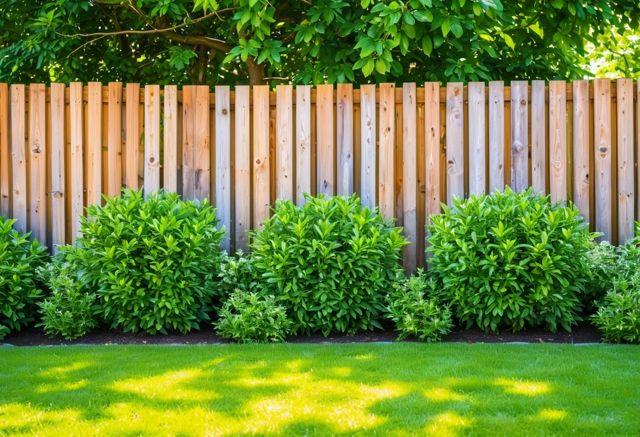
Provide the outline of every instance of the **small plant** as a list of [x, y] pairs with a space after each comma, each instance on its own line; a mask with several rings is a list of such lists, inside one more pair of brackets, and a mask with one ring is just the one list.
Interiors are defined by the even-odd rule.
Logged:
[[611, 291], [605, 296], [604, 301], [597, 313], [591, 317], [594, 323], [602, 333], [605, 340], [613, 342], [619, 342], [640, 343], [640, 289], [638, 279], [634, 279], [633, 284], [622, 282], [617, 285], [615, 290]]
[[232, 293], [238, 290], [246, 292], [255, 291], [259, 291], [260, 287], [260, 282], [253, 266], [251, 258], [246, 256], [241, 250], [234, 255], [229, 255], [223, 252], [221, 260], [218, 282], [216, 289], [217, 294], [222, 301], [226, 300]]
[[388, 317], [395, 323], [396, 329], [399, 333], [398, 340], [402, 340], [412, 335], [423, 341], [430, 342], [438, 341], [444, 336], [451, 332], [452, 326], [452, 319], [450, 310], [438, 303], [436, 299], [428, 297], [435, 287], [435, 283], [427, 279], [424, 271], [419, 270], [416, 275], [396, 283], [387, 298], [388, 302]]
[[72, 340], [81, 337], [93, 329], [98, 324], [94, 312], [95, 294], [88, 291], [88, 286], [86, 276], [81, 268], [78, 268], [78, 260], [74, 257], [77, 253], [70, 247], [62, 247], [59, 252], [48, 265], [39, 269], [39, 274], [42, 279], [43, 283], [47, 285], [51, 293], [44, 301], [39, 304], [42, 322], [38, 325], [42, 327], [48, 336], [60, 336], [68, 340]]
[[143, 330], [152, 334], [170, 331], [186, 332], [198, 328], [200, 323], [209, 319], [208, 313], [215, 295], [221, 259], [220, 243], [224, 232], [216, 228], [215, 210], [206, 202], [182, 201], [177, 194], [161, 192], [150, 196], [145, 200], [139, 191], [126, 190], [121, 197], [105, 198], [105, 206], [90, 206], [81, 227], [82, 236], [77, 243], [78, 257], [82, 259], [88, 282], [98, 297], [99, 315], [113, 327], [133, 332]]
[[402, 272], [399, 263], [402, 248], [406, 243], [401, 231], [374, 211], [362, 206], [357, 197], [307, 197], [305, 206], [299, 207], [288, 201], [278, 201], [272, 217], [265, 222], [262, 229], [252, 234], [251, 252], [253, 267], [261, 279], [266, 292], [273, 295], [285, 307], [292, 322], [294, 334], [320, 332], [327, 337], [331, 332], [350, 333], [381, 328], [380, 322], [385, 312], [385, 295]]
[[504, 192], [498, 192], [488, 195], [455, 200], [452, 207], [444, 207], [443, 214], [434, 216], [430, 227], [429, 250], [433, 255], [430, 259], [430, 273], [438, 281], [438, 296], [443, 303], [450, 304], [460, 322], [468, 327], [475, 325], [484, 330], [496, 332], [503, 327], [518, 331], [527, 327], [544, 326], [554, 332], [560, 327], [568, 331], [580, 319], [581, 299], [589, 272], [587, 253], [592, 248], [594, 235], [589, 232], [587, 226], [576, 207], [550, 203], [549, 197], [542, 197], [529, 190], [516, 194], [507, 187]]
[[29, 234], [24, 234], [12, 229], [15, 221], [0, 216], [0, 340], [11, 332], [19, 330], [33, 320], [37, 309], [37, 303], [43, 295], [40, 285], [37, 280], [36, 272], [37, 268], [43, 265], [47, 257], [45, 249], [36, 240], [30, 241]]
[[257, 293], [238, 290], [231, 294], [222, 307], [219, 313], [219, 318], [215, 325], [217, 333], [222, 337], [241, 343], [258, 342], [262, 343], [269, 342], [283, 342], [290, 330], [291, 324], [287, 317], [285, 308], [277, 304], [274, 297], [261, 295]]
[[619, 275], [620, 271], [622, 249], [610, 244], [609, 242], [603, 241], [592, 248], [588, 253], [587, 259], [588, 265], [588, 273], [583, 300], [583, 304], [589, 314], [593, 314], [594, 310], [599, 306], [599, 302], [603, 299], [607, 292], [613, 290], [616, 277]]

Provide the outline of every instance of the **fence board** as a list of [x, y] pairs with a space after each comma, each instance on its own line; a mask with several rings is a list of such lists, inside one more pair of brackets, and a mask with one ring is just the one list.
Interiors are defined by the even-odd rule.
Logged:
[[216, 166], [215, 177], [216, 181], [215, 186], [216, 191], [215, 202], [217, 215], [220, 225], [224, 226], [226, 231], [222, 243], [222, 248], [230, 252], [231, 246], [231, 164], [231, 129], [230, 106], [230, 90], [228, 86], [215, 86], [215, 93], [215, 160]]
[[304, 193], [311, 193], [311, 86], [296, 86], [296, 179], [296, 203], [301, 206], [304, 202]]
[[336, 117], [337, 123], [336, 129], [337, 143], [337, 195], [348, 196], [354, 192], [354, 164], [353, 105], [353, 88], [352, 84], [337, 84], [337, 91]]
[[126, 85], [125, 91], [126, 105], [125, 112], [126, 116], [125, 127], [125, 134], [126, 138], [125, 147], [125, 183], [128, 188], [136, 189], [139, 187], [138, 174], [138, 162], [140, 139], [139, 107], [140, 91], [140, 85], [131, 83]]
[[143, 186], [145, 197], [159, 190], [160, 186], [160, 89], [158, 85], [147, 85], [144, 90], [145, 94], [144, 131], [145, 146], [144, 147], [144, 182]]
[[504, 82], [500, 81], [493, 81], [489, 83], [489, 191], [502, 190], [504, 187], [504, 166], [505, 165], [504, 152]]
[[529, 150], [528, 139], [528, 85], [527, 81], [512, 81], [511, 85], [511, 182], [510, 184], [513, 190], [517, 192], [523, 191], [529, 186], [528, 167], [528, 154]]
[[83, 88], [82, 83], [75, 82], [70, 84], [70, 130], [69, 134], [70, 138], [70, 186], [71, 208], [71, 221], [72, 243], [80, 235], [80, 221], [84, 211], [84, 159], [83, 122], [84, 117]]
[[622, 244], [634, 237], [634, 210], [635, 206], [634, 183], [634, 129], [633, 118], [634, 114], [633, 93], [633, 83], [631, 79], [617, 79], [617, 165], [618, 181], [617, 186], [618, 204], [617, 208], [618, 214], [618, 243]]
[[413, 272], [417, 266], [417, 188], [418, 184], [417, 171], [417, 140], [416, 117], [416, 83], [405, 83], [403, 86], [402, 109], [403, 122], [402, 139], [403, 150], [402, 161], [403, 226], [405, 235], [410, 244], [404, 248], [404, 268], [409, 272]]
[[376, 114], [375, 85], [362, 85], [360, 89], [361, 119], [361, 196], [362, 204], [372, 209], [376, 205]]
[[395, 203], [395, 194], [394, 190], [395, 178], [395, 161], [394, 157], [395, 147], [395, 86], [392, 84], [380, 84], [379, 125], [379, 147], [378, 202], [380, 211], [383, 216], [390, 218], [394, 217]]
[[11, 85], [10, 89], [11, 105], [11, 129], [10, 136], [12, 160], [11, 170], [12, 182], [12, 209], [13, 217], [16, 221], [15, 228], [23, 233], [28, 229], [27, 214], [27, 165], [26, 144], [25, 139], [26, 135], [25, 116], [26, 112], [25, 103], [25, 85]]
[[246, 251], [248, 242], [247, 233], [251, 226], [251, 177], [250, 134], [251, 130], [250, 119], [250, 86], [238, 86], [235, 90], [235, 143], [234, 148], [235, 154], [234, 158], [235, 172], [234, 176], [235, 190], [235, 246], [236, 250], [242, 250]]
[[10, 203], [11, 199], [10, 194], [11, 189], [10, 174], [9, 129], [9, 110], [10, 106], [9, 97], [9, 86], [5, 83], [1, 83], [0, 86], [0, 216], [10, 217]]
[[468, 86], [468, 111], [469, 119], [468, 123], [469, 129], [469, 194], [484, 194], [486, 190], [486, 152], [485, 129], [486, 125], [485, 112], [485, 87], [483, 82], [471, 82]]
[[333, 106], [333, 85], [324, 84], [317, 87], [317, 122], [318, 129], [316, 129], [317, 137], [317, 190], [318, 194], [335, 195], [335, 190], [334, 180], [335, 174], [335, 159], [334, 136], [333, 121], [334, 117]]
[[595, 158], [595, 194], [595, 211], [596, 229], [603, 233], [602, 240], [613, 241], [611, 206], [612, 202], [612, 156], [611, 109], [611, 88], [609, 79], [597, 79], [594, 83], [594, 136]]
[[441, 205], [440, 172], [440, 159], [441, 155], [440, 132], [440, 102], [439, 83], [435, 82], [427, 82], [424, 87], [425, 99], [425, 195], [425, 210], [427, 225], [429, 224], [431, 215], [439, 213]]
[[65, 179], [65, 88], [64, 84], [52, 84], [50, 97], [51, 105], [51, 178], [51, 246], [54, 253], [56, 252], [59, 245], [64, 245], [66, 241], [66, 215], [65, 204], [66, 200]]
[[532, 81], [531, 104], [531, 171], [532, 187], [534, 191], [540, 194], [547, 194], [546, 183], [547, 157], [546, 148], [546, 132], [545, 81], [539, 80]]
[[549, 167], [550, 175], [550, 192], [552, 202], [557, 202], [566, 201], [568, 192], [567, 163], [567, 150], [566, 131], [567, 127], [566, 110], [566, 85], [565, 81], [551, 81], [549, 85], [549, 133], [550, 163]]
[[47, 214], [46, 205], [47, 153], [46, 128], [46, 100], [44, 84], [30, 84], [29, 89], [29, 114], [28, 118], [29, 134], [28, 173], [29, 201], [29, 225], [33, 238], [46, 245], [47, 241]]
[[447, 83], [447, 99], [446, 104], [447, 108], [446, 131], [447, 178], [447, 203], [451, 205], [453, 197], [463, 197], [465, 193], [464, 186], [464, 170], [465, 166], [464, 157], [464, 124], [463, 115], [463, 88], [462, 83]]
[[86, 186], [87, 192], [87, 205], [101, 204], [102, 182], [102, 111], [102, 87], [100, 83], [96, 82], [91, 82], [88, 86], [88, 93], [87, 132], [87, 157], [86, 155], [87, 182]]
[[178, 164], [177, 160], [178, 156], [178, 111], [177, 86], [173, 85], [166, 85], [164, 89], [163, 131], [163, 158], [162, 162], [163, 178], [163, 189], [169, 192], [177, 192], [178, 188], [177, 182], [178, 176]]
[[292, 102], [293, 94], [291, 85], [279, 85], [276, 90], [276, 194], [276, 198], [280, 199], [293, 200], [293, 115]]
[[107, 194], [110, 196], [116, 196], [120, 194], [122, 179], [122, 111], [121, 102], [122, 104], [122, 83], [118, 82], [111, 82], [108, 87], [108, 137], [107, 182]]
[[253, 227], [257, 229], [262, 226], [263, 222], [270, 216], [270, 185], [269, 138], [269, 87], [265, 85], [253, 86], [253, 89], [253, 180]]
[[573, 196], [573, 201], [581, 212], [583, 217], [588, 221], [590, 217], [590, 151], [589, 130], [590, 122], [589, 99], [589, 83], [585, 80], [577, 80], [573, 82]]

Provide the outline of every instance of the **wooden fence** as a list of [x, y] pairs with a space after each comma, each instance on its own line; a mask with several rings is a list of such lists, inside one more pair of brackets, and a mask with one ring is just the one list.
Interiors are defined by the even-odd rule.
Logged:
[[412, 244], [405, 249], [404, 262], [409, 269], [424, 262], [425, 223], [451, 197], [492, 191], [508, 185], [519, 191], [529, 186], [557, 201], [573, 200], [594, 228], [612, 242], [623, 242], [632, 236], [634, 219], [638, 217], [637, 131], [640, 115], [635, 104], [639, 87], [628, 79], [613, 81], [602, 79], [591, 82], [527, 81], [476, 83], [450, 83], [443, 87], [438, 83], [391, 85], [353, 85], [278, 86], [274, 93], [266, 86], [217, 86], [212, 94], [207, 86], [168, 86], [110, 83], [106, 88], [102, 84], [0, 85], [0, 214], [16, 218], [20, 229], [33, 231], [34, 236], [52, 247], [74, 240], [85, 205], [100, 202], [102, 194], [117, 195], [122, 187], [142, 187], [146, 193], [162, 188], [178, 192], [186, 198], [209, 198], [217, 208], [219, 218], [228, 231], [224, 247], [230, 250], [247, 248], [247, 229], [258, 226], [268, 217], [276, 197], [303, 203], [303, 192], [347, 195], [355, 191], [367, 206], [378, 206], [383, 215], [396, 217]]

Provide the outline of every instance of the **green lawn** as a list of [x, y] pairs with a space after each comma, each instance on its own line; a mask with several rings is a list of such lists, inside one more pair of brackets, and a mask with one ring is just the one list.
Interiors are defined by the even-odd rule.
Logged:
[[590, 435], [640, 435], [640, 346], [624, 346], [413, 344], [324, 345], [86, 346], [29, 348], [0, 347], [0, 434], [15, 435], [229, 435], [248, 434], [271, 435], [330, 435], [353, 434], [404, 435], [427, 434], [442, 436], [473, 435]]

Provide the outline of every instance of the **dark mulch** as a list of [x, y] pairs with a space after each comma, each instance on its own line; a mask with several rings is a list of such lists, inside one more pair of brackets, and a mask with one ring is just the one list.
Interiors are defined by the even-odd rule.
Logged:
[[[227, 342], [208, 329], [200, 331], [195, 331], [185, 335], [180, 334], [156, 335], [124, 333], [102, 330], [91, 333], [77, 340], [69, 341], [48, 338], [40, 330], [32, 329], [27, 329], [20, 332], [11, 334], [4, 339], [3, 343], [18, 346], [70, 345], [75, 344], [90, 344], [94, 345], [117, 344], [218, 344]], [[539, 329], [533, 329], [518, 333], [505, 332], [498, 334], [488, 334], [476, 329], [464, 330], [458, 329], [445, 338], [444, 342], [485, 343], [511, 343], [515, 342], [534, 343], [597, 343], [601, 341], [601, 337], [599, 333], [592, 325], [578, 326], [571, 333], [561, 332], [555, 334]], [[324, 337], [320, 335], [291, 337], [287, 342], [294, 343], [348, 343], [393, 342], [396, 338], [396, 334], [391, 331], [380, 331], [349, 336], [343, 335], [335, 335]]]

